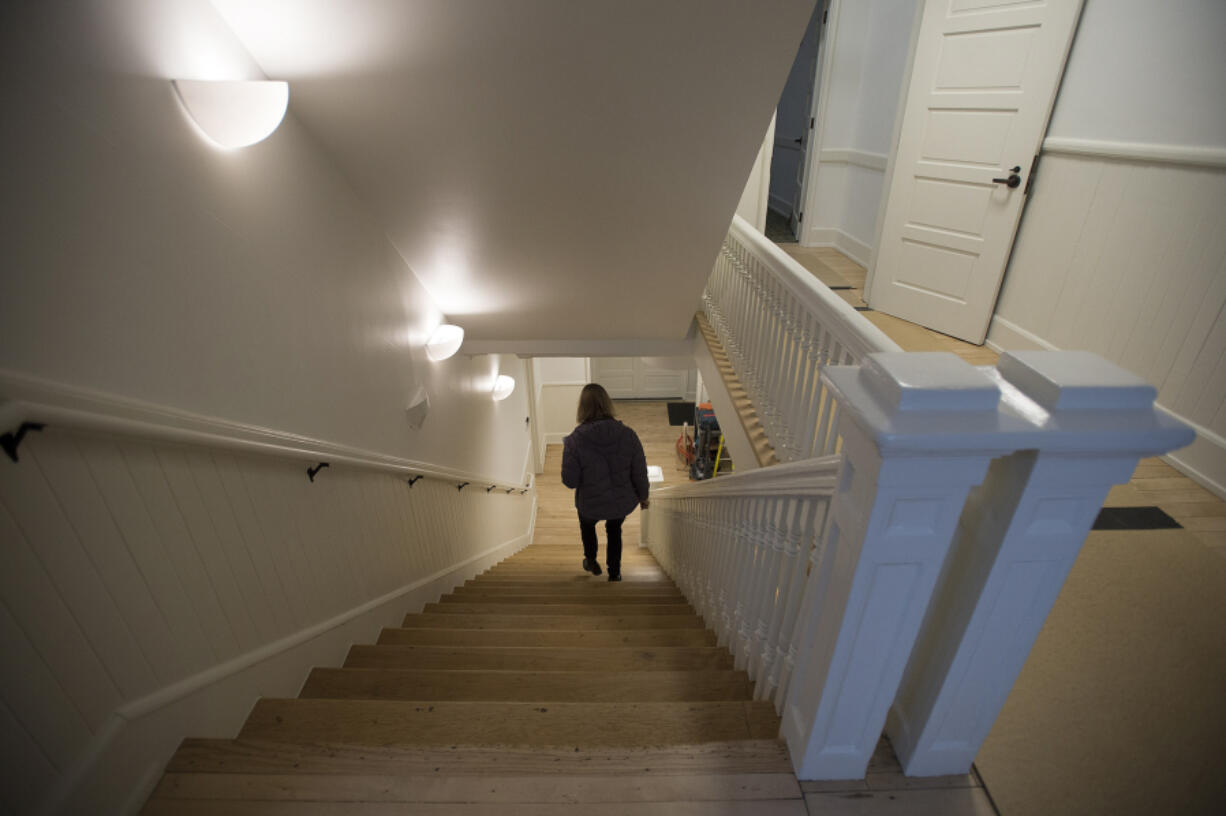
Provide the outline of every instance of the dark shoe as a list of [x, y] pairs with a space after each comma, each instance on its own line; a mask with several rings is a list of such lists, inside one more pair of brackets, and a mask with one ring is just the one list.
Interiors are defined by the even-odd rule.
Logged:
[[598, 562], [584, 558], [582, 565], [584, 570], [596, 576], [603, 574], [601, 568]]
[[608, 576], [608, 582], [620, 582], [622, 579], [619, 571], [615, 572], [611, 570]]

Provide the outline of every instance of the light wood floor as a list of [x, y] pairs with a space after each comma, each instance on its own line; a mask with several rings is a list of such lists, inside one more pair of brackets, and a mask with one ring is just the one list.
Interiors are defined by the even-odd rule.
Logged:
[[[1130, 483], [1113, 488], [1106, 506], [1157, 506], [1177, 521], [1207, 547], [1226, 558], [1226, 503], [1216, 496], [1159, 458], [1147, 458], [1140, 462]], [[865, 311], [863, 315], [907, 351], [950, 351], [974, 365], [995, 365], [1000, 355], [986, 346], [976, 346], [881, 312]], [[854, 306], [866, 306], [863, 296], [866, 269], [832, 248], [807, 248], [794, 244], [779, 244], [781, 248], [828, 286], [849, 286], [835, 292]]]

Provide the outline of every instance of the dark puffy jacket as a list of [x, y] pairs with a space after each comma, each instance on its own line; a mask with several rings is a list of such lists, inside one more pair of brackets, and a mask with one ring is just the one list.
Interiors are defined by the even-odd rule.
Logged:
[[590, 519], [602, 520], [628, 516], [637, 505], [648, 498], [649, 486], [644, 452], [640, 441], [633, 430], [614, 418], [582, 423], [563, 440], [562, 480], [565, 486], [576, 490], [575, 505], [581, 515]]

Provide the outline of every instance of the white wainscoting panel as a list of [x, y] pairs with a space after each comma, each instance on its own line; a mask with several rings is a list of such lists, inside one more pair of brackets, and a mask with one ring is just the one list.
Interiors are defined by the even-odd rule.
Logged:
[[[1080, 153], [1044, 153], [1008, 268], [989, 342], [1002, 349], [1041, 346], [1094, 351], [1139, 375], [1159, 388], [1158, 404], [1201, 430], [1193, 475], [1220, 492], [1226, 492], [1226, 449], [1216, 442], [1226, 436], [1226, 168], [1199, 166], [1172, 158], [1162, 160], [1152, 151], [1124, 152], [1118, 143], [1108, 143], [1100, 155], [1084, 147]], [[1182, 455], [1176, 451], [1169, 458], [1178, 465]]]
[[[474, 484], [460, 492], [452, 481], [421, 479], [411, 489], [404, 478], [374, 470], [332, 465], [309, 481], [304, 463], [248, 453], [49, 428], [26, 435], [16, 464], [0, 456], [0, 644], [6, 668], [0, 675], [1, 812], [24, 812], [47, 802], [83, 804], [76, 785], [97, 793], [94, 764], [120, 775], [102, 786], [116, 795], [142, 783], [122, 773], [160, 769], [185, 724], [162, 711], [260, 662], [285, 682], [259, 689], [293, 696], [305, 676], [316, 628], [328, 621], [327, 630], [368, 613], [376, 600], [380, 616], [394, 620], [468, 576], [456, 571], [505, 545], [524, 546], [530, 534], [534, 497]], [[212, 701], [213, 720], [229, 725], [246, 715], [256, 693], [246, 687]], [[155, 714], [162, 741], [116, 738], [128, 723]], [[122, 802], [109, 800], [95, 812], [110, 812]]]

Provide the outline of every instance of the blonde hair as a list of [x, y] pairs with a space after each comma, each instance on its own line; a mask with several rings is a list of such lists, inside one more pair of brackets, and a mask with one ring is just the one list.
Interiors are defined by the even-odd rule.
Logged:
[[598, 420], [614, 418], [614, 411], [611, 399], [606, 391], [601, 385], [594, 383], [589, 383], [582, 389], [579, 400], [576, 419], [580, 424]]

